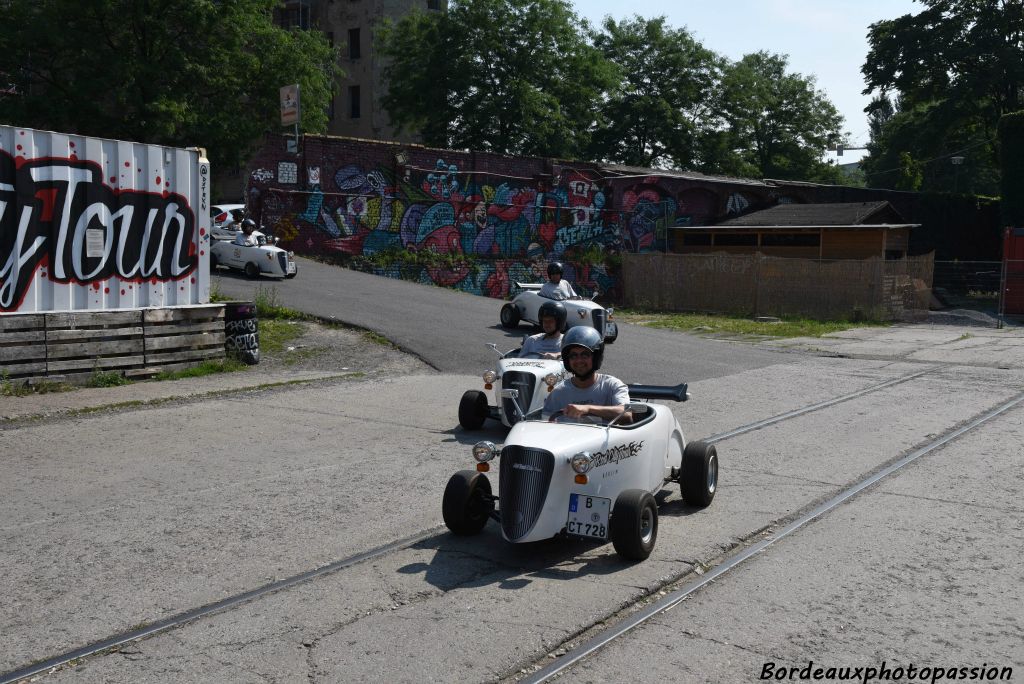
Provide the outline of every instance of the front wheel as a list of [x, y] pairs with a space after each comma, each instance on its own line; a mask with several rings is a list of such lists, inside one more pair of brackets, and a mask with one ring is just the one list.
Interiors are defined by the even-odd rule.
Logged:
[[609, 525], [610, 536], [617, 554], [626, 559], [641, 561], [649, 557], [656, 543], [658, 526], [658, 515], [655, 499], [650, 493], [643, 490], [633, 489], [624, 491], [616, 498]]
[[442, 507], [443, 518], [447, 527], [456, 535], [465, 536], [477, 534], [482, 530], [494, 509], [491, 486], [487, 477], [481, 473], [470, 470], [462, 470], [454, 474], [450, 479], [445, 489]]
[[259, 268], [255, 262], [249, 262], [245, 264], [244, 271], [245, 275], [250, 278], [254, 278], [258, 277], [260, 272]]
[[211, 252], [210, 255], [210, 268], [211, 272], [216, 271], [219, 265], [219, 261], [215, 253]]
[[509, 303], [504, 305], [501, 309], [500, 314], [500, 321], [502, 326], [509, 329], [513, 329], [519, 326], [520, 316], [518, 311], [514, 304]]
[[488, 408], [486, 395], [482, 392], [477, 390], [471, 390], [465, 392], [461, 399], [458, 412], [459, 423], [465, 430], [477, 430], [482, 426], [488, 414]]
[[687, 503], [694, 506], [703, 507], [710, 505], [717, 491], [718, 473], [718, 461], [716, 447], [701, 441], [695, 441], [686, 445], [683, 455], [679, 479], [682, 496]]

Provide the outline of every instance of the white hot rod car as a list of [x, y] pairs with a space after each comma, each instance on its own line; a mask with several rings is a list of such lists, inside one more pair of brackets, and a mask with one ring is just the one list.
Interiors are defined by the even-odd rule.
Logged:
[[[658, 509], [654, 496], [668, 482], [679, 482], [684, 500], [692, 506], [705, 507], [713, 501], [718, 485], [718, 458], [715, 446], [698, 441], [687, 443], [679, 425], [668, 406], [643, 401], [651, 399], [687, 400], [686, 384], [674, 386], [629, 385], [630, 403], [626, 413], [608, 423], [558, 422], [559, 414], [549, 417], [537, 411], [514, 424], [502, 448], [483, 440], [472, 447], [477, 470], [463, 470], [452, 475], [443, 494], [442, 514], [447, 527], [458, 536], [479, 533], [491, 517], [498, 521], [505, 540], [515, 543], [531, 542], [564, 535], [611, 542], [619, 555], [630, 560], [646, 560], [655, 546], [658, 529]], [[488, 473], [495, 458], [498, 462], [498, 495], [494, 496]], [[512, 396], [516, 389], [502, 391]]]
[[[458, 411], [459, 423], [465, 430], [475, 430], [480, 428], [488, 417], [497, 420], [510, 428], [524, 415], [541, 408], [548, 393], [565, 377], [566, 373], [562, 360], [545, 358], [538, 354], [530, 354], [524, 358], [519, 356], [520, 348], [503, 353], [499, 351], [496, 344], [490, 343], [486, 346], [494, 350], [500, 357], [496, 365], [496, 370], [486, 370], [482, 376], [484, 390], [468, 390], [462, 396]], [[503, 395], [504, 389], [514, 389], [517, 393], [515, 397]]]
[[294, 258], [294, 253], [276, 246], [277, 239], [261, 234], [255, 235], [257, 244], [253, 245], [244, 244], [244, 237], [239, 233], [239, 237], [231, 241], [213, 240], [210, 249], [210, 265], [212, 273], [219, 265], [243, 271], [248, 277], [253, 278], [264, 275], [293, 278], [297, 275], [297, 265]]
[[[617, 339], [618, 331], [616, 322], [612, 320], [614, 309], [606, 309], [591, 299], [579, 297], [564, 299], [558, 299], [565, 307], [567, 313], [565, 329], [581, 325], [596, 328], [602, 335], [605, 342], [611, 344]], [[500, 310], [499, 319], [502, 326], [508, 329], [515, 329], [522, 320], [539, 326], [539, 310], [542, 305], [554, 299], [540, 295], [542, 284], [515, 282], [516, 286], [520, 291], [511, 302], [504, 304]]]

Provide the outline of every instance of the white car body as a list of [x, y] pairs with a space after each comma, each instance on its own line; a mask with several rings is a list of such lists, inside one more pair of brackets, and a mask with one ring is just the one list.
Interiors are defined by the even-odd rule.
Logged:
[[[486, 371], [483, 375], [484, 390], [468, 390], [461, 398], [459, 410], [459, 421], [463, 428], [471, 430], [480, 428], [487, 417], [498, 420], [507, 427], [511, 427], [525, 415], [541, 408], [552, 387], [563, 379], [567, 373], [561, 359], [544, 358], [538, 354], [531, 354], [525, 358], [519, 357], [519, 348], [502, 354], [495, 344], [487, 344], [500, 356], [495, 369]], [[517, 397], [502, 396], [503, 389], [516, 389]]]
[[243, 271], [248, 277], [257, 277], [263, 275], [291, 278], [297, 276], [297, 266], [293, 253], [276, 246], [273, 240], [267, 240], [262, 234], [259, 239], [263, 243], [252, 246], [240, 244], [234, 241], [212, 241], [210, 252], [211, 272], [219, 266], [224, 266]]
[[241, 219], [245, 212], [245, 204], [224, 204], [211, 206], [211, 236], [213, 240], [233, 240], [240, 230]]
[[521, 320], [539, 326], [539, 309], [545, 302], [558, 301], [563, 304], [566, 310], [566, 329], [578, 326], [586, 326], [593, 327], [599, 331], [607, 343], [613, 343], [618, 337], [617, 323], [611, 319], [614, 309], [606, 309], [591, 299], [581, 297], [566, 299], [554, 299], [540, 295], [541, 283], [523, 283], [515, 282], [516, 287], [521, 290], [510, 303], [503, 305], [499, 318], [505, 328], [516, 328]]
[[[551, 422], [535, 415], [515, 423], [501, 449], [486, 441], [473, 446], [478, 469], [457, 472], [446, 487], [443, 511], [446, 524], [456, 534], [473, 534], [481, 530], [489, 517], [499, 520], [503, 537], [511, 543], [525, 543], [565, 535], [613, 542], [619, 555], [639, 561], [649, 556], [657, 536], [657, 506], [654, 496], [669, 482], [679, 482], [685, 501], [700, 508], [709, 505], [717, 490], [718, 462], [715, 446], [700, 442], [687, 443], [677, 420], [667, 406], [636, 401], [649, 398], [686, 400], [686, 385], [667, 387], [630, 385], [632, 422], [601, 424]], [[487, 476], [492, 458], [498, 458], [498, 496], [494, 496]]]

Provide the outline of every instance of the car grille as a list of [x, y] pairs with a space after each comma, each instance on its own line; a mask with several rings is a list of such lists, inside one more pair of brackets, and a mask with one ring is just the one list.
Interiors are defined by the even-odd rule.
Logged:
[[503, 448], [500, 459], [499, 497], [501, 523], [505, 537], [511, 541], [518, 540], [527, 534], [537, 522], [545, 501], [551, 480], [554, 466], [554, 455], [549, 451], [512, 445]]
[[606, 324], [606, 310], [602, 309], [596, 309], [591, 312], [594, 328], [600, 333], [603, 339], [605, 334]]
[[[509, 424], [513, 425], [521, 419], [528, 411], [534, 392], [536, 377], [532, 374], [515, 371], [502, 373], [502, 389], [513, 389], [518, 390], [518, 399], [502, 398], [502, 409]], [[518, 402], [518, 411], [516, 408], [514, 402]]]
[[278, 252], [277, 256], [282, 273], [287, 274], [288, 272], [288, 258], [287, 253], [283, 252]]

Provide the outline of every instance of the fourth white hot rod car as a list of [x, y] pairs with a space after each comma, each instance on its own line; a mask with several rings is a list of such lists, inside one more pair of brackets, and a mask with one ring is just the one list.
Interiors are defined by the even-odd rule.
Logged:
[[[654, 496], [667, 482], [679, 482], [684, 500], [692, 506], [707, 507], [715, 496], [718, 480], [718, 458], [715, 446], [699, 441], [687, 443], [679, 425], [668, 406], [641, 401], [651, 399], [687, 400], [686, 384], [674, 386], [629, 385], [630, 397], [627, 413], [608, 423], [568, 423], [534, 412], [513, 426], [502, 448], [483, 440], [472, 447], [477, 470], [461, 470], [451, 477], [444, 492], [442, 510], [446, 526], [457, 535], [472, 535], [481, 531], [490, 517], [499, 521], [504, 539], [518, 544], [564, 535], [611, 541], [617, 553], [626, 559], [643, 560], [649, 556], [657, 540], [658, 512]], [[498, 458], [498, 493], [495, 497], [487, 473], [494, 458]]]
[[499, 314], [499, 319], [502, 326], [511, 329], [517, 328], [521, 320], [539, 326], [539, 309], [545, 302], [560, 301], [567, 311], [565, 329], [577, 326], [589, 326], [598, 330], [606, 343], [612, 344], [618, 337], [617, 323], [612, 320], [614, 309], [606, 309], [592, 299], [580, 297], [557, 300], [540, 295], [542, 285], [538, 283], [525, 283], [515, 282], [516, 287], [521, 291], [510, 302], [503, 305]]
[[211, 273], [219, 266], [224, 266], [242, 271], [250, 278], [266, 275], [288, 278], [294, 278], [297, 274], [297, 265], [294, 258], [294, 253], [276, 246], [277, 239], [259, 233], [256, 245], [241, 244], [239, 239], [230, 241], [222, 240], [213, 240], [210, 249], [210, 261]]

